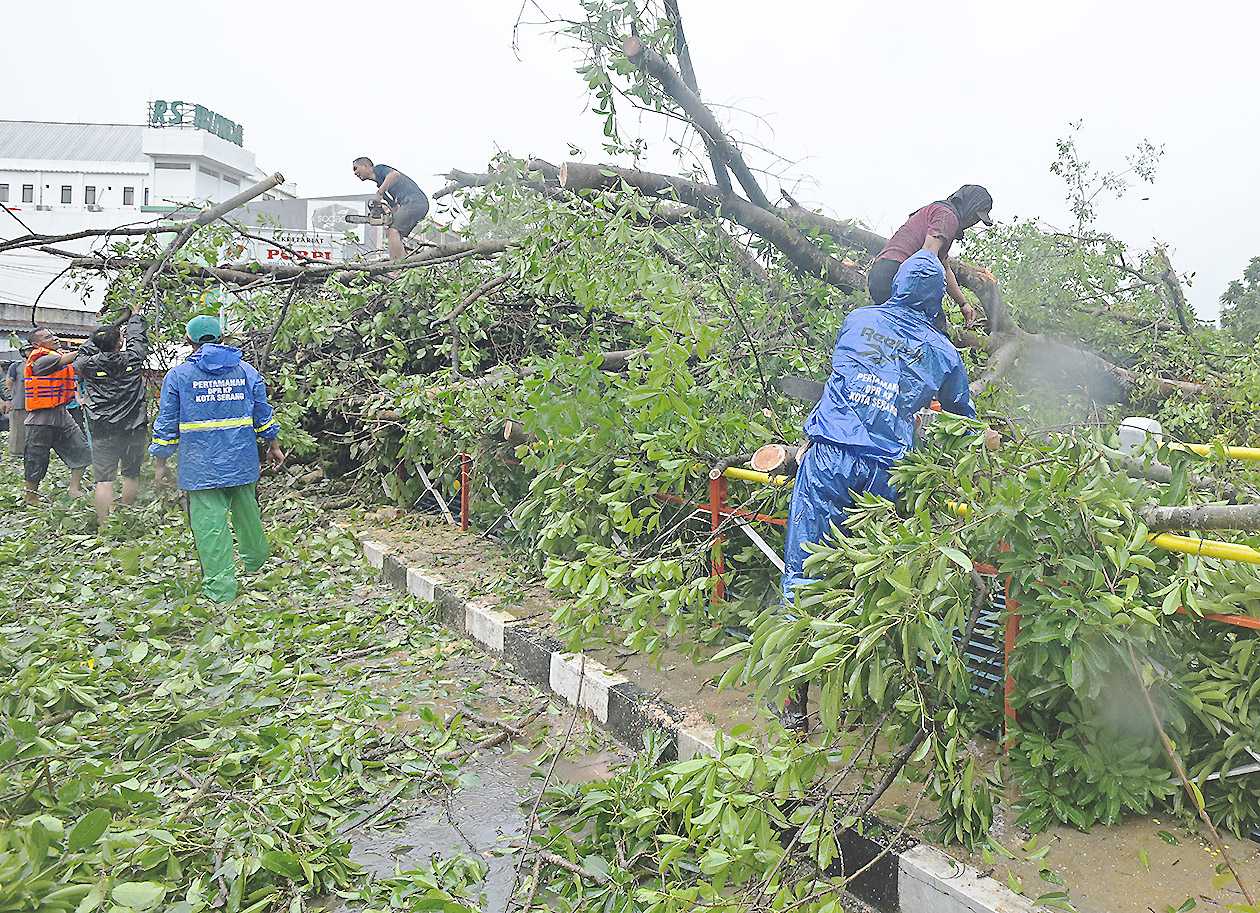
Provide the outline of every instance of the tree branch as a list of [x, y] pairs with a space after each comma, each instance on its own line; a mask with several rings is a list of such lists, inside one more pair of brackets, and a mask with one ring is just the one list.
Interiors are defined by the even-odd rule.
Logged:
[[[674, 51], [679, 63], [679, 71], [686, 86], [698, 97], [700, 92], [685, 33], [677, 0], [665, 0], [664, 5], [666, 15], [673, 27], [674, 35]], [[705, 137], [706, 148], [710, 158], [715, 182], [726, 193], [732, 193], [733, 189], [728, 171], [718, 151], [709, 139]]]
[[284, 182], [284, 175], [277, 172], [226, 200], [202, 211], [196, 218], [185, 224], [176, 236], [167, 245], [146, 270], [134, 292], [138, 309], [144, 306], [143, 296], [148, 287], [175, 253], [187, 242], [198, 229], [209, 224], [280, 184]]
[[859, 291], [865, 287], [865, 275], [853, 265], [845, 263], [826, 254], [774, 211], [761, 208], [738, 196], [724, 196], [718, 187], [667, 175], [611, 166], [570, 162], [560, 167], [561, 185], [571, 191], [595, 190], [600, 191], [616, 190], [625, 185], [647, 196], [684, 203], [705, 214], [733, 221], [774, 246], [800, 271], [845, 291]]
[[1240, 505], [1210, 505], [1163, 507], [1148, 507], [1141, 510], [1139, 515], [1148, 528], [1154, 531], [1187, 530], [1236, 530], [1255, 531], [1260, 530], [1260, 504]]
[[288, 313], [301, 285], [301, 278], [294, 279], [288, 294], [276, 319], [273, 324], [260, 356], [258, 370], [261, 375], [265, 373], [274, 341]]
[[1187, 316], [1187, 302], [1179, 279], [1171, 264], [1166, 248], [1162, 245], [1157, 245], [1154, 257], [1161, 270], [1157, 276], [1168, 295], [1181, 330], [1186, 335], [1191, 335], [1192, 331]]
[[702, 134], [710, 151], [729, 167], [752, 203], [762, 210], [773, 210], [772, 206], [744, 160], [742, 154], [721, 128], [712, 112], [660, 54], [644, 45], [638, 38], [633, 36], [624, 40], [622, 48], [627, 57], [646, 74], [657, 80], [667, 95], [677, 103], [691, 122]]
[[[424, 266], [431, 266], [474, 257], [488, 258], [501, 254], [514, 244], [515, 240], [497, 240], [433, 246], [401, 260], [364, 264], [326, 264], [306, 266], [269, 263], [241, 263], [215, 267], [187, 266], [188, 275], [213, 278], [238, 283], [253, 283], [268, 276], [284, 279], [301, 277], [305, 279], [326, 278], [340, 274], [360, 274], [373, 275]], [[86, 256], [72, 258], [71, 267], [98, 271], [131, 267], [151, 267], [157, 260], [137, 258]], [[64, 256], [68, 252], [57, 252]]]
[[[1132, 476], [1170, 485], [1174, 478], [1174, 472], [1171, 467], [1153, 460], [1147, 461], [1104, 446], [1100, 449], [1110, 464]], [[1192, 489], [1209, 492], [1231, 502], [1236, 501], [1238, 494], [1235, 486], [1227, 482], [1191, 473], [1187, 475], [1187, 482]]]
[[438, 322], [451, 323], [470, 306], [482, 297], [504, 285], [513, 278], [511, 274], [505, 274], [488, 279], [469, 294], [454, 307], [450, 313], [441, 318]]

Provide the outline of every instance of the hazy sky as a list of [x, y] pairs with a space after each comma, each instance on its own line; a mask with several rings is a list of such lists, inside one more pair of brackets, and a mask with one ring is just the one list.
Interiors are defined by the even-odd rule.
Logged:
[[[968, 182], [987, 184], [996, 199], [995, 217], [1038, 216], [1055, 225], [1069, 224], [1060, 181], [1047, 171], [1056, 140], [1073, 120], [1084, 117], [1083, 152], [1102, 167], [1123, 167], [1123, 156], [1145, 136], [1168, 147], [1157, 182], [1101, 206], [1100, 224], [1138, 245], [1167, 240], [1178, 269], [1197, 272], [1189, 295], [1201, 317], [1215, 317], [1219, 293], [1260, 251], [1260, 232], [1249, 213], [1260, 201], [1260, 107], [1256, 95], [1260, 3], [1216, 2], [958, 0], [944, 2], [681, 0], [702, 92], [740, 136], [755, 138], [797, 164], [789, 171], [797, 198], [888, 232], [911, 210]], [[397, 166], [431, 190], [448, 167], [480, 170], [497, 148], [562, 162], [571, 141], [592, 161], [603, 159], [599, 121], [590, 114], [573, 58], [542, 29], [523, 29], [519, 62], [511, 50], [511, 29], [520, 0], [337, 3], [221, 2], [210, 5], [120, 0], [6, 5], [0, 118], [142, 122], [149, 98], [193, 100], [239, 122], [263, 169], [284, 171], [304, 196], [364, 191], [350, 173], [350, 160], [361, 153]], [[550, 13], [573, 15], [575, 0], [538, 0]], [[649, 142], [663, 137], [659, 117], [641, 122]], [[668, 148], [657, 142], [652, 162], [668, 169]], [[771, 163], [750, 150], [754, 167]]]

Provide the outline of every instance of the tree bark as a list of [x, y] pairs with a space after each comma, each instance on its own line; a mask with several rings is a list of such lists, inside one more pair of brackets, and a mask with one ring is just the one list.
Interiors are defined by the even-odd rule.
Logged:
[[[667, 95], [677, 103], [689, 120], [700, 132], [711, 154], [729, 168], [752, 204], [766, 211], [773, 208], [745, 161], [737, 146], [731, 142], [712, 113], [695, 91], [688, 87], [680, 75], [654, 50], [645, 46], [637, 37], [629, 37], [623, 44], [622, 50], [636, 66], [659, 83]], [[715, 160], [715, 172], [719, 166]]]
[[717, 186], [693, 182], [679, 177], [612, 166], [570, 162], [560, 167], [561, 185], [572, 191], [595, 190], [603, 191], [619, 189], [623, 184], [647, 196], [686, 204], [707, 215], [731, 220], [774, 246], [800, 271], [845, 291], [858, 291], [864, 288], [866, 278], [860, 270], [824, 253], [798, 230], [774, 212], [763, 209], [738, 196], [723, 196]]
[[[1102, 452], [1112, 466], [1121, 469], [1131, 476], [1146, 479], [1168, 485], [1173, 481], [1174, 473], [1171, 467], [1158, 462], [1139, 459], [1107, 447], [1102, 447]], [[1238, 494], [1234, 485], [1208, 477], [1188, 473], [1187, 480], [1191, 488], [1216, 494], [1220, 497], [1233, 502], [1237, 499]]]
[[1255, 531], [1260, 530], [1260, 505], [1256, 504], [1238, 505], [1210, 505], [1167, 507], [1148, 507], [1141, 510], [1140, 516], [1149, 529], [1157, 531], [1186, 530], [1190, 531], [1207, 530], [1234, 530]]
[[[700, 92], [683, 25], [677, 0], [664, 0], [665, 12], [674, 29], [674, 51], [679, 63], [679, 71], [685, 85], [698, 97]], [[710, 158], [715, 182], [725, 193], [733, 192], [729, 174], [725, 164], [713, 143], [705, 136], [706, 148]]]

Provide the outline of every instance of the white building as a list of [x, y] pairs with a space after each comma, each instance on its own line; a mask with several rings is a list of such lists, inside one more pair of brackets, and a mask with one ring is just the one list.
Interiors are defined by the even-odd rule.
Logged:
[[[0, 208], [0, 238], [13, 238], [30, 231], [52, 235], [156, 220], [186, 206], [222, 201], [268, 175], [258, 166], [254, 153], [242, 145], [241, 127], [199, 106], [177, 102], [154, 102], [149, 107], [149, 123], [103, 124], [0, 120]], [[63, 259], [33, 250], [0, 254], [0, 303], [30, 307], [38, 296], [42, 308], [97, 310], [103, 290], [101, 284], [54, 278], [66, 264]], [[297, 190], [290, 182], [273, 189], [260, 199], [277, 201], [294, 200]], [[61, 248], [84, 254], [103, 247], [100, 238], [64, 243]], [[0, 325], [0, 332], [17, 328]], [[0, 337], [0, 351], [8, 347]]]
[[[259, 167], [239, 125], [199, 105], [177, 101], [151, 101], [145, 123], [121, 124], [0, 120], [0, 240], [32, 233], [54, 235], [152, 222], [229, 198], [272, 173]], [[229, 260], [271, 263], [290, 259], [292, 250], [304, 257], [332, 262], [385, 256], [381, 229], [345, 221], [346, 214], [366, 214], [369, 194], [298, 199], [293, 183], [284, 183], [232, 213], [233, 220], [249, 226], [255, 238], [222, 255]], [[34, 302], [39, 302], [36, 320], [56, 323], [67, 310], [97, 312], [105, 291], [104, 277], [60, 276], [67, 259], [32, 249], [0, 253], [0, 362], [12, 358], [11, 333], [30, 330]], [[96, 237], [58, 243], [57, 248], [79, 254], [106, 251], [112, 240]], [[438, 243], [445, 235], [432, 224], [412, 239]]]
[[[0, 120], [0, 201], [21, 212], [92, 212], [120, 210], [142, 213], [167, 213], [186, 203], [223, 200], [267, 175], [258, 167], [253, 153], [240, 144], [210, 131], [190, 118], [155, 120], [148, 124], [98, 124]], [[292, 198], [297, 195], [292, 185], [284, 185], [269, 193], [268, 198]], [[162, 105], [166, 102], [154, 102], [151, 111]]]

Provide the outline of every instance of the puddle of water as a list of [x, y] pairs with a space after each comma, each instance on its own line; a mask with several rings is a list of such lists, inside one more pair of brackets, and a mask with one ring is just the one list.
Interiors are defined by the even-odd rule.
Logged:
[[[471, 761], [461, 773], [462, 785], [449, 800], [450, 816], [439, 799], [418, 803], [407, 819], [394, 827], [360, 830], [352, 839], [352, 858], [380, 877], [393, 875], [397, 870], [418, 867], [434, 855], [447, 856], [461, 852], [472, 854], [468, 842], [489, 867], [483, 887], [486, 897], [485, 910], [502, 910], [506, 904], [518, 855], [509, 845], [523, 837], [529, 808], [520, 803], [533, 803], [542, 780], [531, 776], [536, 752], [489, 752]], [[584, 783], [611, 777], [614, 767], [626, 759], [613, 750], [587, 756], [557, 759], [551, 782]]]
[[459, 852], [472, 853], [460, 832], [467, 838], [490, 869], [484, 885], [488, 910], [504, 909], [513, 874], [517, 854], [508, 850], [508, 844], [523, 835], [527, 812], [519, 803], [533, 795], [538, 785], [530, 779], [531, 767], [517, 754], [482, 757], [471, 762], [461, 775], [464, 785], [450, 799], [450, 817], [439, 800], [419, 806], [411, 817], [393, 828], [361, 830], [352, 841], [352, 858], [377, 875], [390, 876], [397, 870], [417, 867], [435, 855], [448, 856]]

